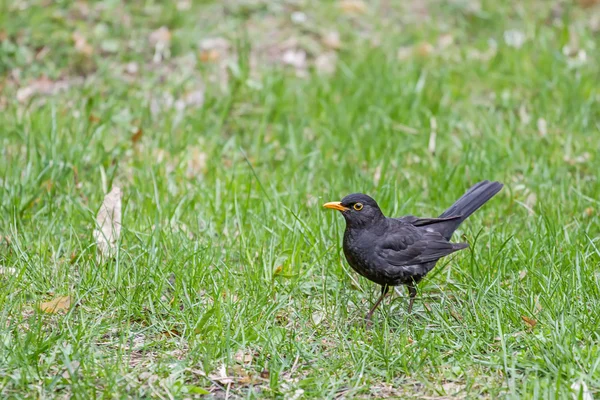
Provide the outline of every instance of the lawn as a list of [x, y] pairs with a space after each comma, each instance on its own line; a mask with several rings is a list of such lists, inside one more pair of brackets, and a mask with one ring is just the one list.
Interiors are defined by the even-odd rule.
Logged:
[[[4, 398], [449, 398], [558, 398], [600, 396], [600, 6], [594, 1], [359, 1], [86, 1], [0, 0], [0, 396]], [[464, 223], [452, 239], [470, 243], [470, 248], [444, 258], [419, 286], [413, 314], [407, 314], [407, 291], [402, 287], [377, 310], [371, 330], [361, 320], [379, 294], [379, 287], [354, 273], [342, 254], [343, 217], [321, 206], [356, 191], [373, 195], [387, 216], [438, 216], [473, 184], [484, 179], [503, 181], [505, 189]], [[104, 196], [117, 186], [122, 192], [121, 231], [112, 253], [100, 251], [94, 232]]]

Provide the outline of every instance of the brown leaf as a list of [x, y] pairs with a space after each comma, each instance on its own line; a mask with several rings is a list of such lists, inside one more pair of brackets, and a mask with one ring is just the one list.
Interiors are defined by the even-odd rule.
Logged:
[[143, 135], [143, 131], [142, 129], [138, 127], [133, 135], [132, 134], [131, 140], [133, 144], [136, 144], [141, 139]]
[[342, 11], [347, 14], [364, 14], [367, 9], [366, 3], [361, 0], [343, 0], [338, 3]]
[[93, 53], [93, 47], [89, 44], [84, 36], [79, 32], [75, 31], [72, 35], [72, 38], [75, 44], [75, 50], [80, 53], [84, 55], [90, 57]]
[[260, 374], [261, 378], [265, 379], [269, 379], [270, 375], [270, 373], [267, 369], [263, 369]]
[[227, 375], [227, 372], [224, 364], [221, 364], [213, 373], [208, 375], [209, 378], [222, 384], [225, 385], [233, 383], [234, 381], [233, 377]]
[[121, 232], [121, 200], [122, 194], [119, 187], [114, 186], [110, 192], [105, 197], [97, 216], [97, 224], [99, 229], [94, 230], [93, 235], [101, 256], [112, 257]]
[[537, 321], [534, 319], [530, 318], [526, 316], [521, 316], [522, 320], [532, 329], [537, 325]]
[[322, 41], [324, 45], [331, 49], [336, 50], [340, 49], [341, 45], [341, 41], [339, 33], [336, 31], [329, 31], [322, 36]]
[[41, 311], [48, 313], [58, 313], [64, 311], [69, 311], [71, 304], [71, 296], [62, 296], [54, 299], [48, 302], [42, 302], [39, 307]]

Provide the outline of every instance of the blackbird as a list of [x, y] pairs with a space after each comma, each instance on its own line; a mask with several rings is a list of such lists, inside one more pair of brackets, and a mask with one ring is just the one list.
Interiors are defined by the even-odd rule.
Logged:
[[341, 211], [346, 221], [343, 243], [344, 254], [350, 266], [361, 275], [382, 286], [381, 295], [367, 314], [365, 319], [369, 321], [377, 307], [388, 293], [390, 286], [407, 285], [410, 298], [408, 312], [411, 313], [416, 293], [416, 285], [436, 264], [439, 259], [452, 253], [468, 247], [468, 243], [451, 243], [450, 239], [460, 224], [502, 189], [503, 184], [485, 180], [474, 185], [448, 209], [437, 218], [421, 218], [410, 215], [398, 218], [389, 218], [385, 217], [374, 199], [364, 194], [358, 193], [348, 195], [339, 202], [327, 202], [324, 207]]

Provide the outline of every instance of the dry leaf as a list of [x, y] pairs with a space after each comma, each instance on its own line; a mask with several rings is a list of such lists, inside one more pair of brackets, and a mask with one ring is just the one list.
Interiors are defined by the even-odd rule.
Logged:
[[72, 38], [75, 44], [75, 50], [80, 53], [85, 55], [86, 56], [90, 56], [93, 54], [93, 50], [92, 46], [88, 43], [85, 37], [79, 32], [75, 31], [72, 35]]
[[574, 382], [571, 386], [571, 388], [575, 393], [572, 394], [574, 399], [576, 400], [580, 399], [579, 398], [580, 393], [581, 395], [582, 400], [594, 400], [594, 399], [588, 388], [586, 384], [583, 380], [581, 380]]
[[200, 177], [206, 172], [207, 154], [203, 152], [197, 147], [192, 147], [190, 150], [190, 156], [188, 160], [186, 172], [186, 176], [189, 180], [195, 177]]
[[536, 295], [534, 299], [535, 304], [534, 306], [535, 310], [535, 314], [539, 314], [541, 312], [542, 308], [542, 307], [539, 301], [539, 295]]
[[341, 45], [341, 41], [339, 33], [336, 31], [330, 31], [326, 33], [322, 36], [322, 41], [324, 45], [331, 49], [336, 50], [340, 49]]
[[72, 378], [72, 375], [76, 375], [78, 371], [80, 366], [80, 362], [75, 360], [70, 363], [70, 368], [69, 368], [63, 372], [62, 376], [63, 378], [68, 379]]
[[224, 364], [221, 364], [217, 369], [217, 370], [208, 376], [209, 378], [222, 384], [225, 385], [233, 383], [234, 381], [233, 377], [228, 376], [227, 373], [226, 369]]
[[519, 280], [523, 280], [525, 278], [527, 274], [527, 270], [521, 270], [519, 273]]
[[437, 125], [437, 123], [435, 117], [431, 117], [430, 122], [431, 131], [430, 134], [428, 146], [428, 150], [430, 154], [435, 154], [436, 148]]
[[526, 40], [526, 36], [523, 32], [516, 30], [509, 30], [504, 32], [504, 40], [507, 46], [519, 49], [523, 46]]
[[319, 54], [314, 61], [314, 65], [317, 71], [318, 72], [325, 75], [330, 75], [335, 73], [338, 58], [337, 53], [331, 51], [325, 53]]
[[132, 143], [135, 144], [138, 142], [139, 142], [143, 135], [143, 131], [142, 129], [138, 127], [135, 131], [131, 138]]
[[378, 186], [379, 183], [381, 178], [382, 169], [382, 165], [380, 163], [376, 168], [374, 172], [373, 181], [375, 186]]
[[32, 81], [29, 85], [18, 89], [16, 95], [17, 101], [23, 103], [27, 101], [35, 95], [53, 95], [61, 91], [67, 90], [76, 80], [70, 81], [53, 81], [45, 77]]
[[537, 321], [534, 319], [530, 318], [526, 316], [521, 316], [522, 320], [531, 328], [533, 329], [537, 324]]
[[578, 4], [583, 8], [588, 8], [593, 7], [599, 4], [600, 4], [600, 0], [577, 0]]
[[110, 257], [114, 255], [115, 248], [121, 232], [121, 200], [122, 194], [119, 187], [114, 186], [110, 192], [105, 197], [97, 216], [97, 224], [99, 229], [95, 229], [93, 235], [101, 256]]
[[150, 43], [155, 47], [155, 53], [153, 59], [153, 63], [158, 63], [170, 56], [170, 52], [169, 50], [171, 38], [171, 33], [168, 28], [163, 26], [150, 34], [149, 39]]
[[307, 62], [307, 56], [305, 51], [300, 49], [288, 49], [281, 55], [281, 60], [284, 64], [292, 66], [297, 69], [301, 70], [306, 68]]
[[48, 302], [41, 303], [39, 307], [41, 311], [48, 313], [58, 313], [62, 311], [69, 311], [71, 304], [71, 296], [62, 296], [54, 299]]
[[594, 208], [592, 207], [587, 207], [584, 211], [584, 215], [587, 217], [592, 217], [594, 214]]
[[547, 123], [545, 119], [543, 118], [539, 118], [537, 121], [537, 126], [540, 136], [545, 137], [547, 134]]
[[367, 8], [366, 3], [361, 0], [342, 0], [339, 4], [342, 11], [347, 14], [362, 14], [366, 12]]
[[235, 355], [234, 357], [237, 362], [244, 364], [249, 364], [253, 361], [253, 357], [252, 353], [247, 353], [242, 350], [239, 350]]
[[215, 62], [226, 58], [230, 47], [229, 41], [223, 38], [219, 37], [213, 38], [206, 38], [199, 43], [200, 52], [199, 50], [199, 57], [200, 61], [205, 62]]
[[0, 266], [0, 275], [15, 275], [17, 271], [15, 268], [10, 267], [6, 267]]

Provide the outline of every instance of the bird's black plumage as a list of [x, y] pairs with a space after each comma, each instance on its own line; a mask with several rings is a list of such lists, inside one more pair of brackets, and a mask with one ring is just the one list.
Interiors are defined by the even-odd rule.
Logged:
[[419, 218], [411, 215], [399, 218], [388, 218], [384, 216], [375, 200], [364, 194], [357, 193], [346, 196], [341, 202], [327, 203], [325, 207], [336, 209], [342, 212], [346, 222], [343, 244], [344, 254], [351, 267], [358, 273], [372, 281], [382, 285], [382, 295], [367, 316], [367, 320], [371, 317], [374, 310], [386, 294], [390, 286], [407, 285], [411, 298], [409, 309], [410, 313], [416, 292], [415, 285], [434, 267], [439, 259], [469, 246], [465, 243], [450, 243], [451, 236], [461, 223], [502, 189], [503, 185], [498, 182], [481, 181], [472, 187], [448, 209], [437, 218]]

